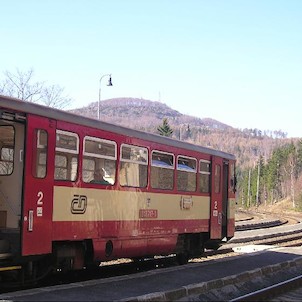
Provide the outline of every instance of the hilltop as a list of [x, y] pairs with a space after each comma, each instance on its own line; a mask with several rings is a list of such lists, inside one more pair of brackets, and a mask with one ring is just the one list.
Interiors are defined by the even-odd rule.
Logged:
[[[116, 98], [102, 101], [100, 104], [100, 119], [104, 121], [114, 123], [132, 128], [144, 130], [148, 132], [155, 132], [158, 125], [162, 123], [163, 118], [168, 118], [170, 126], [172, 126], [176, 130], [182, 125], [189, 125], [197, 127], [206, 127], [224, 130], [228, 129], [232, 127], [210, 118], [205, 118], [203, 119], [182, 114], [179, 112], [169, 107], [165, 104], [160, 102], [134, 98]], [[82, 115], [93, 118], [93, 117], [97, 118], [97, 102], [93, 102], [86, 107], [72, 110], [72, 112], [81, 114]]]

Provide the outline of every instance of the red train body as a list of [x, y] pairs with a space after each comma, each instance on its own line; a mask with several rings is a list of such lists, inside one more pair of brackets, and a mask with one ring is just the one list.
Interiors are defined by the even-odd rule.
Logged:
[[[0, 96], [0, 271], [23, 270], [29, 278], [40, 274], [49, 267], [56, 269], [81, 269], [90, 265], [122, 257], [137, 258], [175, 253], [181, 261], [202, 254], [205, 247], [217, 245], [224, 239], [230, 239], [234, 233], [235, 185], [235, 158], [231, 154], [106, 123], [38, 105]], [[104, 175], [101, 181], [93, 178], [100, 172]]]

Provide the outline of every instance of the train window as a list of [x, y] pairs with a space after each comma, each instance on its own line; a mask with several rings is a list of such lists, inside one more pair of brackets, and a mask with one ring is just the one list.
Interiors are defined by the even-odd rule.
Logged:
[[79, 143], [78, 135], [74, 133], [60, 130], [57, 130], [56, 135], [56, 151], [59, 151], [73, 153], [78, 154], [78, 150], [79, 146], [78, 141]]
[[214, 191], [215, 193], [219, 193], [220, 191], [221, 173], [221, 166], [217, 164], [215, 166], [214, 184]]
[[211, 172], [210, 167], [210, 162], [211, 161], [201, 160], [199, 164], [199, 189], [201, 193], [209, 193], [210, 191], [210, 176]]
[[182, 156], [178, 156], [177, 161], [177, 189], [180, 191], [188, 191], [192, 192], [196, 191], [196, 178], [197, 164], [197, 160], [193, 158]]
[[117, 154], [116, 144], [114, 141], [104, 140], [106, 139], [101, 139], [93, 137], [88, 137], [88, 136], [84, 138], [84, 151], [85, 155], [89, 156], [90, 155], [94, 157], [98, 157], [111, 159], [116, 160], [117, 157], [116, 152]]
[[94, 160], [89, 158], [83, 158], [83, 164], [82, 175], [83, 181], [87, 183], [93, 180], [94, 171], [96, 170], [95, 168], [96, 164]]
[[13, 169], [13, 165], [14, 149], [12, 148], [6, 147], [2, 147], [1, 149], [1, 153], [0, 170], [0, 174], [3, 175], [9, 175], [12, 173]]
[[148, 158], [148, 152], [147, 148], [130, 145], [122, 144], [121, 147], [120, 168], [119, 173], [119, 181], [121, 186], [140, 187], [146, 187], [147, 185]]
[[171, 190], [173, 189], [174, 181], [173, 182], [174, 176], [174, 155], [170, 153], [167, 153], [153, 150], [152, 152], [151, 167], [151, 187], [157, 189]]
[[233, 163], [231, 163], [230, 168], [230, 188], [229, 186], [230, 191], [234, 192], [235, 194], [236, 190], [236, 179], [235, 168], [235, 164]]
[[11, 126], [0, 126], [0, 157], [0, 175], [8, 175], [12, 174], [13, 170], [14, 156], [14, 144], [15, 132], [13, 127]]
[[47, 169], [47, 132], [44, 130], [40, 129], [36, 129], [35, 132], [35, 136], [33, 152], [33, 173], [34, 177], [41, 178], [45, 178]]
[[55, 157], [55, 179], [61, 179], [66, 180], [67, 178], [67, 158], [66, 156], [57, 154]]
[[87, 183], [101, 184], [112, 185], [115, 183], [116, 167], [117, 151], [117, 146], [116, 142], [98, 138], [94, 137], [86, 136], [84, 139], [83, 165], [82, 174], [83, 181]]
[[79, 139], [77, 134], [70, 132], [60, 130], [56, 130], [56, 143], [55, 166], [55, 180], [66, 180], [75, 181], [77, 177], [78, 164], [79, 144]]

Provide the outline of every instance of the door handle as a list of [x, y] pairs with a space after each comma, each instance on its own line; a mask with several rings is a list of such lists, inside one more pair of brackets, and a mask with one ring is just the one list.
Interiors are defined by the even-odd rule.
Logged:
[[33, 215], [34, 211], [33, 210], [29, 210], [28, 217], [28, 231], [31, 232], [33, 231]]
[[20, 162], [23, 162], [23, 150], [20, 150]]

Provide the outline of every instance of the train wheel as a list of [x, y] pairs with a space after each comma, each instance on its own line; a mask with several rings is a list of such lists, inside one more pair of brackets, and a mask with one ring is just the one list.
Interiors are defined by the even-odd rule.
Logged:
[[189, 259], [189, 256], [187, 252], [182, 252], [184, 253], [180, 253], [176, 255], [177, 262], [181, 265], [187, 264]]
[[209, 241], [211, 242], [207, 242], [205, 246], [207, 249], [216, 250], [218, 250], [221, 246], [222, 245], [220, 241]]
[[53, 270], [52, 260], [51, 256], [47, 256], [38, 260], [30, 262], [24, 267], [23, 273], [23, 277], [24, 283], [28, 283], [26, 282], [33, 283], [38, 282], [38, 281], [43, 279], [54, 271]]
[[100, 268], [101, 263], [99, 262], [91, 262], [93, 261], [86, 263], [86, 267], [85, 265], [86, 270], [95, 271], [99, 270]]

